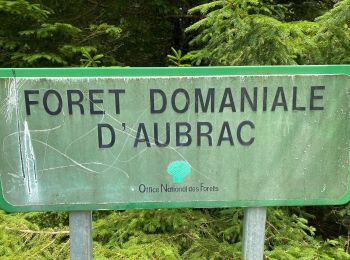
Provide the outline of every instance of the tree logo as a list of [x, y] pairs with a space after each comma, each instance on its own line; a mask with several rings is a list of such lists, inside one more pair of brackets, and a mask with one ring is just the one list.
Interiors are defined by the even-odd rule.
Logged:
[[174, 161], [170, 163], [167, 168], [167, 172], [172, 178], [173, 183], [183, 183], [185, 179], [185, 177], [189, 175], [191, 172], [191, 168], [190, 164], [186, 161]]

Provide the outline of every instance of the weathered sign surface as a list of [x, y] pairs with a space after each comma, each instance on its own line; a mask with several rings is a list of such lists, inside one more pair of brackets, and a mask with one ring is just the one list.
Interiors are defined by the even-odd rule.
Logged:
[[0, 123], [0, 176], [2, 195], [0, 206], [7, 211], [52, 210], [116, 209], [153, 207], [210, 207], [332, 204], [346, 203], [349, 199], [350, 112], [350, 66], [312, 66], [308, 67], [267, 67], [104, 69], [0, 69], [0, 98], [1, 102]]

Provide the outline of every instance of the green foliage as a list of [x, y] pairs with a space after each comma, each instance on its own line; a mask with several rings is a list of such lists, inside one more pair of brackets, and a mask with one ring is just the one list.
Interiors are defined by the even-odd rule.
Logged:
[[[101, 58], [104, 57], [103, 61], [105, 65], [118, 65], [115, 55], [120, 45], [119, 40], [122, 34], [122, 30], [117, 26], [105, 23], [97, 24], [91, 24], [88, 28], [59, 21], [50, 22], [50, 20], [55, 14], [53, 10], [42, 5], [23, 0], [7, 1], [0, 0], [0, 14], [3, 18], [0, 27], [0, 64], [4, 67], [29, 67], [72, 66], [78, 66], [82, 63], [85, 66], [93, 66], [102, 65]], [[89, 57], [93, 51], [94, 56]]]
[[188, 54], [186, 55], [182, 55], [182, 51], [181, 50], [177, 50], [172, 47], [171, 49], [172, 51], [172, 55], [167, 55], [168, 58], [170, 63], [175, 66], [182, 67], [190, 66], [191, 65], [185, 62], [185, 61], [189, 59], [190, 56]]
[[296, 1], [284, 0], [280, 0], [277, 2], [284, 4], [286, 4], [288, 8], [284, 14], [285, 16], [285, 20], [288, 21], [299, 21], [303, 20], [310, 21], [314, 21], [315, 18], [322, 15], [323, 14], [333, 7], [333, 6], [336, 2], [340, 2], [337, 0], [312, 0]]
[[332, 10], [317, 18], [316, 22], [321, 25], [315, 37], [317, 49], [316, 53], [319, 54], [316, 56], [315, 63], [320, 64], [346, 64], [350, 63], [350, 30], [348, 22], [350, 21], [350, 0], [344, 0], [335, 5], [335, 6]]
[[103, 54], [99, 54], [92, 56], [91, 55], [87, 49], [83, 48], [81, 48], [81, 50], [83, 58], [80, 59], [81, 62], [84, 67], [98, 67], [99, 63], [100, 65], [101, 63], [100, 59], [104, 57], [104, 55]]
[[[33, 22], [38, 22], [46, 20], [47, 18], [50, 13], [50, 11], [40, 8], [42, 7], [38, 4], [32, 4], [27, 1], [23, 0], [11, 1], [1, 0], [0, 3], [0, 9], [3, 14], [4, 15], [8, 17], [9, 15], [14, 16], [20, 18], [29, 19]], [[15, 19], [11, 19], [11, 22], [16, 21]]]
[[278, 21], [273, 17], [278, 17], [284, 8], [282, 5], [263, 5], [262, 1], [230, 0], [223, 0], [199, 6], [190, 10], [190, 13], [200, 12], [207, 15], [201, 20], [187, 28], [187, 32], [198, 33], [190, 43], [194, 45], [202, 46], [204, 47], [190, 53], [192, 59], [196, 65], [204, 64], [217, 65], [246, 65], [269, 64], [287, 64], [294, 63], [293, 47], [291, 43], [293, 39], [288, 40], [290, 27]]
[[104, 34], [108, 35], [112, 37], [119, 38], [121, 35], [122, 31], [119, 27], [112, 25], [108, 25], [107, 23], [103, 23], [98, 25], [92, 24], [90, 26], [90, 30], [95, 32], [95, 34]]
[[346, 245], [346, 241], [341, 236], [335, 239], [326, 239], [325, 241], [321, 238], [317, 236], [317, 229], [308, 224], [308, 220], [299, 216], [291, 209], [285, 210], [287, 209], [278, 208], [280, 209], [269, 209], [266, 236], [266, 245], [270, 250], [265, 250], [266, 258], [269, 259], [279, 260], [290, 259], [349, 259], [350, 255], [344, 251], [344, 246]]
[[44, 23], [45, 24], [41, 24], [41, 27], [36, 29], [20, 31], [18, 35], [26, 37], [31, 36], [35, 37], [37, 39], [43, 39], [48, 38], [52, 39], [55, 36], [60, 37], [58, 38], [65, 37], [69, 38], [81, 32], [81, 30], [69, 24], [57, 23], [52, 24], [48, 24]]
[[[93, 218], [94, 259], [241, 259], [241, 234], [243, 213], [242, 209], [159, 209], [157, 210], [132, 210], [120, 212], [108, 211], [94, 213]], [[0, 212], [0, 259], [47, 259], [68, 258], [69, 252], [68, 227], [68, 213], [45, 213], [7, 214]], [[266, 233], [266, 259], [280, 260], [285, 259], [349, 259], [350, 255], [344, 250], [348, 242], [342, 237], [323, 239], [317, 235], [317, 231], [314, 227], [309, 225], [307, 219], [298, 215], [311, 216], [300, 209], [294, 208], [270, 208], [268, 212], [268, 219]]]
[[224, 0], [201, 5], [188, 11], [191, 13], [201, 12], [206, 16], [186, 29], [188, 33], [196, 34], [190, 43], [199, 48], [189, 53], [193, 63], [197, 65], [205, 64], [214, 65], [280, 65], [303, 64], [330, 64], [349, 63], [350, 46], [350, 31], [346, 23], [349, 19], [350, 1], [345, 0], [338, 3], [335, 8], [316, 19], [316, 22], [307, 21], [287, 22], [281, 13], [285, 12], [286, 5], [274, 4], [268, 5], [262, 0]]
[[22, 214], [14, 214], [8, 215], [1, 211], [0, 212], [0, 259], [57, 259], [68, 258], [69, 254], [69, 235], [67, 227], [63, 228], [59, 226], [42, 229], [40, 226], [26, 219], [26, 217], [36, 213]]

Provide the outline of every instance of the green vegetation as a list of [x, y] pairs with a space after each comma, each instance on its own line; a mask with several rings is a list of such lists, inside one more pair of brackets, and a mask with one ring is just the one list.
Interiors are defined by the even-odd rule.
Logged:
[[[241, 209], [161, 209], [159, 210], [132, 210], [121, 212], [108, 211], [104, 212], [94, 212], [93, 220], [94, 255], [96, 259], [240, 259], [242, 218], [243, 214]], [[349, 259], [350, 255], [346, 252], [347, 246], [347, 235], [331, 234], [336, 230], [328, 229], [328, 237], [324, 237], [320, 232], [325, 230], [318, 230], [310, 225], [307, 219], [316, 219], [315, 215], [308, 213], [306, 209], [294, 208], [271, 208], [268, 212], [268, 218], [266, 236], [266, 259]], [[0, 255], [2, 259], [64, 259], [69, 257], [68, 213], [37, 213], [15, 214], [7, 215], [1, 211], [0, 218]], [[332, 216], [331, 221], [342, 219], [338, 216]], [[334, 228], [340, 228], [339, 224], [334, 223]], [[319, 210], [317, 210], [318, 216], [321, 217]]]
[[345, 0], [340, 2], [330, 11], [312, 21], [305, 20], [299, 21], [288, 21], [288, 4], [274, 4], [278, 1], [267, 1], [226, 0], [222, 1], [216, 1], [198, 6], [189, 10], [190, 13], [197, 13], [206, 14], [204, 18], [188, 27], [186, 31], [195, 35], [190, 44], [200, 47], [189, 53], [193, 61], [197, 65], [207, 64], [212, 65], [281, 65], [304, 64], [343, 64], [349, 63], [350, 39], [349, 28], [347, 22], [350, 16], [350, 1]]
[[[161, 0], [139, 1], [112, 0], [100, 1], [96, 0], [58, 1], [0, 0], [0, 67], [51, 67], [74, 66], [165, 66], [242, 65], [315, 64], [346, 64], [350, 62], [350, 0], [302, 0], [298, 1], [284, 0], [191, 0], [171, 1]], [[243, 211], [239, 209], [163, 209], [159, 210], [139, 210], [94, 212], [93, 218], [94, 254], [96, 259], [240, 259]], [[265, 246], [266, 259], [350, 259], [349, 249], [350, 225], [350, 206], [346, 205], [334, 207], [305, 207], [269, 208]], [[0, 259], [65, 259], [69, 257], [68, 213], [41, 213], [7, 214], [0, 211]]]

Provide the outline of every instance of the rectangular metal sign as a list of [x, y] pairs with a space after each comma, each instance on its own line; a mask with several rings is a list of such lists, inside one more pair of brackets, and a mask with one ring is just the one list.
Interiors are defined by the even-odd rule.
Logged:
[[0, 69], [0, 98], [1, 102], [0, 123], [0, 171], [1, 191], [0, 207], [8, 211], [54, 210], [76, 210], [174, 207], [209, 207], [340, 204], [349, 201], [350, 113], [350, 66], [281, 66], [273, 67], [154, 68], [62, 69]]

